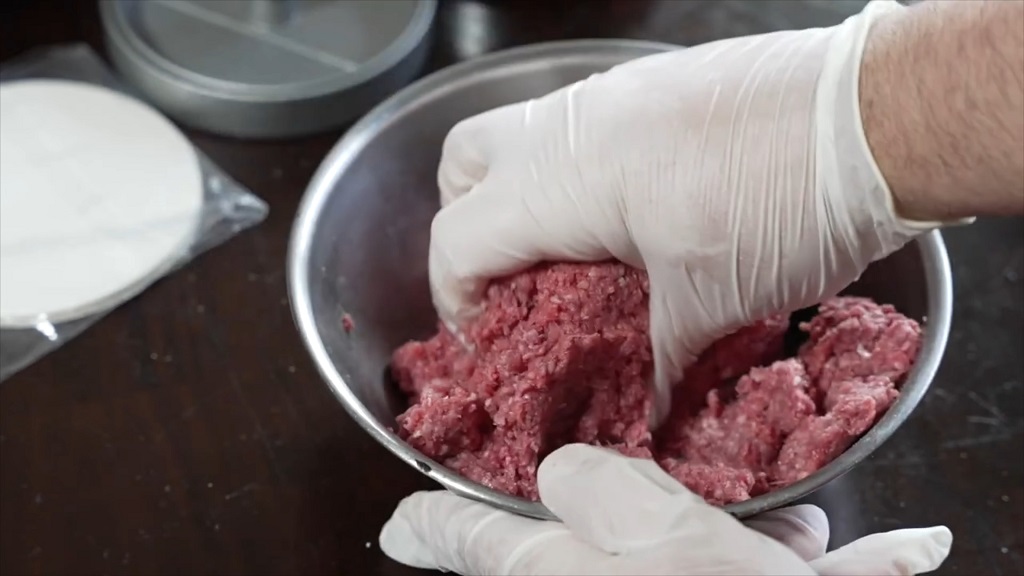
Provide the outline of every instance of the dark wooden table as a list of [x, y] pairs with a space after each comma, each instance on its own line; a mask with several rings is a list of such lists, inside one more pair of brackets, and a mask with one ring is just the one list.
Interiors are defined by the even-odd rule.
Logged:
[[[162, 281], [64, 347], [0, 385], [0, 574], [413, 574], [380, 554], [376, 534], [401, 497], [431, 484], [370, 440], [347, 416], [320, 381], [294, 329], [286, 297], [284, 262], [291, 219], [308, 179], [339, 132], [308, 139], [257, 144], [192, 133], [198, 146], [232, 175], [270, 203], [269, 219]], [[937, 382], [911, 421], [872, 459], [815, 496], [832, 516], [834, 546], [866, 533], [913, 525], [948, 524], [955, 534], [954, 550], [943, 574], [1024, 574], [1024, 223], [1019, 219], [987, 220], [947, 234], [957, 284], [956, 317], [947, 358]], [[430, 69], [511, 45], [569, 37], [633, 37], [692, 44], [723, 37], [786, 28], [833, 24], [858, 9], [864, 2], [812, 0], [785, 2], [594, 0], [527, 2], [480, 2], [442, 1]], [[0, 58], [7, 59], [33, 46], [83, 40], [102, 51], [95, 2], [22, 0], [3, 6]]]

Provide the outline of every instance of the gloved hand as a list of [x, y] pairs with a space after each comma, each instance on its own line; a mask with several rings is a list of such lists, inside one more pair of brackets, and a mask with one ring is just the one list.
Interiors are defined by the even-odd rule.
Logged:
[[858, 99], [858, 73], [865, 37], [872, 23], [890, 12], [906, 9], [893, 2], [877, 2], [839, 26], [731, 39], [634, 60], [538, 99], [496, 109], [457, 124], [445, 140], [438, 177], [443, 208], [433, 220], [429, 267], [434, 302], [442, 319], [455, 330], [476, 312], [488, 279], [512, 273], [543, 260], [595, 261], [613, 258], [647, 270], [651, 283], [651, 334], [655, 363], [655, 422], [667, 415], [671, 384], [678, 382], [686, 365], [718, 337], [773, 313], [794, 311], [832, 296], [857, 278], [869, 263], [890, 253], [933, 224], [904, 222], [894, 213], [893, 202], [862, 132]]
[[708, 505], [649, 460], [632, 459], [604, 449], [576, 444], [557, 449], [539, 466], [538, 481], [541, 499], [564, 523], [546, 522], [519, 517], [442, 491], [415, 494], [403, 500], [380, 534], [380, 547], [390, 558], [413, 567], [451, 571], [465, 575], [631, 575], [635, 574], [710, 575], [797, 575], [876, 576], [917, 574], [935, 570], [948, 555], [953, 537], [946, 527], [900, 530], [872, 535], [825, 554], [829, 533], [827, 518], [818, 507], [802, 505], [764, 514], [743, 524], [719, 508]]

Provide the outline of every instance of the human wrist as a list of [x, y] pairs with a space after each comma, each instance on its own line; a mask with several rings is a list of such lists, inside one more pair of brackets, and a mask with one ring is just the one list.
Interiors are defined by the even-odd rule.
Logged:
[[[966, 216], [938, 197], [942, 190], [928, 181], [936, 175], [929, 174], [921, 155], [926, 146], [924, 134], [930, 129], [927, 114], [922, 111], [925, 95], [919, 92], [922, 82], [907, 82], [901, 91], [897, 75], [911, 73], [905, 66], [919, 64], [906, 62], [907, 27], [906, 10], [880, 19], [867, 35], [861, 62], [857, 91], [862, 130], [867, 144], [882, 176], [887, 184], [894, 212], [908, 221], [936, 222], [936, 228], [942, 220], [955, 221]], [[926, 74], [930, 71], [917, 69], [919, 73]]]
[[970, 222], [975, 215], [1024, 213], [1024, 57], [1024, 36], [1018, 26], [1024, 15], [1024, 2], [928, 1], [881, 19], [869, 32], [860, 71], [859, 96], [865, 136], [892, 193], [895, 209], [902, 218], [947, 223]]
[[834, 241], [850, 248], [853, 253], [849, 255], [860, 269], [898, 249], [916, 235], [936, 227], [936, 223], [907, 220], [897, 212], [895, 199], [865, 135], [858, 87], [860, 82], [861, 64], [869, 34], [878, 23], [897, 15], [907, 9], [893, 0], [876, 0], [867, 5], [864, 10], [834, 28], [816, 88], [815, 107], [815, 149], [818, 186], [829, 214]]

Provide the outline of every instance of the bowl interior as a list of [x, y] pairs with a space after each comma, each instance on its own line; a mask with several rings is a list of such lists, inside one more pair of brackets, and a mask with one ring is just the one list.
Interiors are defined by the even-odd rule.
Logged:
[[[541, 95], [626, 60], [661, 50], [664, 46], [635, 43], [577, 43], [573, 49], [527, 49], [518, 57], [493, 57], [488, 61], [451, 68], [414, 85], [383, 105], [354, 128], [325, 161], [307, 193], [293, 239], [292, 286], [296, 314], [307, 341], [323, 352], [317, 360], [323, 373], [352, 413], [351, 397], [360, 403], [364, 412], [355, 418], [369, 418], [388, 428], [405, 406], [385, 376], [391, 352], [407, 340], [427, 338], [436, 330], [436, 316], [430, 300], [427, 271], [427, 254], [430, 222], [438, 207], [436, 173], [442, 142], [448, 130], [461, 119], [501, 105]], [[938, 277], [927, 260], [935, 255], [928, 244], [917, 242], [873, 266], [848, 292], [894, 304], [905, 314], [922, 321], [936, 301], [934, 289], [930, 295], [927, 278]], [[415, 452], [395, 438], [386, 439], [377, 436], [395, 452]], [[439, 479], [450, 488], [453, 476], [442, 469]], [[348, 314], [355, 328], [346, 332], [341, 318]], [[485, 489], [468, 495], [492, 500]], [[437, 464], [419, 466], [427, 473]], [[431, 461], [417, 456], [416, 464]], [[772, 507], [770, 503], [746, 508]], [[906, 412], [917, 402], [912, 398]]]

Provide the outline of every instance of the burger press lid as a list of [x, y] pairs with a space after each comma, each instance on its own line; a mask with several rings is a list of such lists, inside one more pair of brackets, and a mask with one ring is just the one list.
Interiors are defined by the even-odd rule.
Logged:
[[352, 120], [417, 76], [428, 50], [428, 40], [437, 0], [101, 0], [100, 11], [110, 57], [123, 76], [169, 116], [190, 127], [235, 137], [272, 138], [304, 135], [336, 128]]

